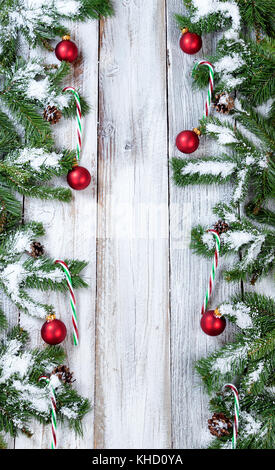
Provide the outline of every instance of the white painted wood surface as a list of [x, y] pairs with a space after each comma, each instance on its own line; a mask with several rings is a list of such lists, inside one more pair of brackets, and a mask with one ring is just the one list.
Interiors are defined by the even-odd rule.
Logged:
[[[91, 113], [84, 119], [84, 139], [82, 162], [92, 173], [93, 183], [85, 192], [75, 192], [72, 204], [53, 203], [30, 200], [25, 201], [25, 219], [42, 220], [47, 231], [44, 241], [49, 256], [85, 258], [90, 262], [84, 274], [91, 287], [76, 293], [80, 316], [80, 348], [73, 347], [69, 338], [64, 342], [70, 368], [75, 372], [77, 390], [91, 400], [93, 409], [85, 419], [83, 437], [76, 437], [67, 429], [60, 431], [59, 440], [60, 448], [72, 449], [89, 448], [199, 448], [204, 446], [208, 419], [207, 398], [194, 371], [194, 362], [228, 339], [231, 331], [218, 338], [207, 337], [199, 330], [200, 309], [208, 280], [210, 265], [190, 252], [189, 245], [191, 227], [196, 223], [211, 224], [214, 220], [210, 209], [231, 189], [218, 186], [177, 188], [172, 181], [168, 160], [176, 154], [175, 141], [177, 133], [198, 124], [205, 98], [205, 93], [192, 90], [190, 74], [194, 60], [214, 50], [215, 40], [209, 35], [204, 38], [202, 51], [196, 56], [184, 55], [178, 45], [180, 34], [173, 14], [184, 11], [182, 0], [113, 0], [116, 15], [111, 19], [71, 26], [72, 37], [78, 44], [83, 57], [68, 82], [83, 93], [91, 105]], [[49, 448], [50, 428], [34, 424], [35, 438], [29, 439], [21, 436], [9, 442], [9, 448]], [[74, 122], [62, 121], [55, 127], [58, 146], [76, 147]], [[225, 283], [219, 274], [212, 302], [213, 306], [238, 290], [241, 286]], [[45, 298], [55, 305], [58, 316], [68, 323], [69, 316], [68, 299], [62, 295], [51, 295]], [[20, 323], [31, 331], [32, 345], [43, 346], [40, 336], [41, 321], [35, 322], [21, 315]], [[211, 142], [201, 143], [197, 155], [220, 151]], [[11, 322], [17, 321], [17, 312], [11, 308]], [[43, 53], [50, 63], [54, 55]], [[263, 281], [261, 287], [269, 286], [268, 281]]]
[[[74, 385], [79, 392], [94, 402], [95, 338], [96, 260], [96, 228], [97, 206], [97, 192], [95, 183], [97, 170], [97, 114], [98, 92], [98, 25], [94, 21], [83, 25], [72, 25], [71, 32], [72, 39], [77, 41], [81, 55], [88, 58], [75, 67], [72, 76], [68, 78], [67, 84], [75, 86], [85, 96], [91, 107], [91, 112], [85, 119], [81, 163], [88, 168], [92, 175], [93, 183], [88, 190], [81, 192], [74, 192], [73, 200], [71, 204], [57, 202], [30, 200], [25, 200], [25, 220], [35, 220], [43, 222], [47, 234], [43, 241], [48, 254], [54, 258], [75, 258], [88, 260], [89, 264], [84, 273], [85, 278], [89, 284], [89, 288], [76, 293], [80, 320], [79, 324], [80, 344], [77, 348], [72, 345], [71, 335], [68, 335], [63, 345], [68, 356], [68, 365], [74, 373], [76, 380]], [[58, 432], [59, 448], [93, 448], [93, 410], [85, 419], [83, 425], [83, 437], [76, 437], [73, 431], [59, 427]], [[48, 448], [50, 440], [50, 426], [42, 427], [38, 424], [34, 424], [35, 435], [31, 440], [22, 436], [16, 439], [15, 448]], [[61, 120], [55, 127], [56, 142], [59, 147], [75, 148], [76, 142], [76, 129], [74, 120], [70, 121]], [[45, 296], [45, 300], [55, 305], [57, 317], [63, 320], [66, 324], [70, 324], [70, 310], [68, 297], [61, 294], [50, 294]], [[20, 324], [31, 331], [32, 346], [44, 346], [40, 336], [41, 321], [30, 319], [25, 315], [21, 315]], [[53, 62], [53, 55], [45, 53], [46, 61]], [[62, 184], [59, 178], [55, 184]], [[63, 184], [67, 186], [65, 178]]]
[[[207, 422], [209, 416], [207, 396], [204, 391], [200, 380], [194, 370], [194, 365], [197, 360], [227, 341], [230, 335], [229, 327], [220, 337], [209, 337], [200, 330], [200, 310], [208, 283], [211, 266], [211, 262], [192, 253], [189, 247], [191, 227], [200, 223], [211, 226], [215, 219], [212, 213], [212, 207], [223, 198], [225, 191], [231, 192], [229, 187], [215, 185], [207, 186], [189, 186], [181, 189], [173, 184], [171, 171], [170, 184], [170, 217], [178, 226], [171, 224], [170, 239], [171, 277], [171, 371], [172, 383], [171, 390], [173, 431], [172, 442], [174, 448], [201, 448], [209, 437]], [[191, 71], [196, 61], [213, 52], [215, 47], [215, 38], [209, 35], [203, 40], [203, 46], [197, 55], [191, 56], [183, 53], [179, 46], [180, 32], [174, 18], [174, 13], [185, 12], [180, 1], [172, 0], [167, 3], [168, 73], [169, 145], [169, 157], [177, 156], [188, 159], [174, 147], [177, 133], [197, 126], [202, 116], [206, 92], [192, 89]], [[239, 288], [234, 284], [229, 284], [223, 281], [221, 272], [224, 267], [224, 260], [221, 260], [215, 283], [215, 288], [209, 304], [210, 309], [231, 295]], [[200, 142], [200, 147], [192, 156], [212, 155], [219, 152], [219, 147], [203, 137]]]
[[167, 145], [165, 35], [165, 3], [141, 1], [116, 2], [115, 16], [101, 25], [99, 108], [100, 127], [98, 171], [98, 244], [96, 359], [95, 446], [102, 448], [165, 448], [170, 446], [170, 429], [169, 314], [169, 279]]

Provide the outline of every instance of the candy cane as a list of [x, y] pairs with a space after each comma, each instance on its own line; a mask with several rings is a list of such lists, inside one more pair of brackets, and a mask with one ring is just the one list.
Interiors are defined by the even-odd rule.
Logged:
[[56, 433], [57, 429], [56, 410], [56, 401], [55, 390], [50, 378], [46, 376], [42, 376], [39, 378], [39, 382], [40, 381], [44, 380], [47, 384], [49, 388], [50, 392], [51, 410], [51, 428], [52, 432], [51, 445], [51, 449], [57, 449], [57, 437]]
[[74, 96], [75, 101], [76, 105], [76, 111], [77, 131], [77, 153], [76, 157], [77, 163], [79, 162], [80, 158], [80, 154], [82, 143], [82, 127], [81, 120], [82, 116], [81, 109], [80, 98], [78, 93], [75, 88], [68, 86], [63, 89], [63, 92], [70, 91]]
[[67, 265], [64, 261], [57, 259], [56, 261], [55, 259], [55, 264], [60, 264], [63, 269], [66, 277], [66, 281], [69, 289], [70, 295], [70, 302], [72, 314], [73, 334], [73, 338], [74, 344], [76, 347], [79, 343], [78, 322], [76, 311], [76, 301], [73, 289], [71, 275], [69, 269]]
[[225, 383], [224, 388], [229, 388], [233, 391], [234, 397], [234, 424], [233, 428], [232, 445], [232, 449], [236, 449], [236, 443], [238, 434], [239, 420], [240, 407], [239, 402], [239, 397], [237, 388], [232, 384], [226, 384]]
[[218, 233], [214, 230], [209, 230], [207, 231], [211, 233], [214, 235], [216, 243], [215, 250], [214, 258], [213, 260], [211, 272], [209, 280], [208, 288], [205, 297], [204, 302], [202, 306], [201, 312], [202, 316], [206, 311], [208, 302], [210, 297], [212, 293], [215, 277], [218, 264], [220, 249], [221, 244], [220, 243], [220, 237]]
[[214, 68], [212, 64], [208, 61], [202, 60], [196, 64], [194, 69], [195, 69], [200, 66], [204, 65], [208, 67], [209, 69], [209, 79], [208, 90], [207, 99], [205, 105], [205, 111], [204, 109], [203, 119], [205, 119], [209, 114], [211, 105], [211, 101], [214, 85]]

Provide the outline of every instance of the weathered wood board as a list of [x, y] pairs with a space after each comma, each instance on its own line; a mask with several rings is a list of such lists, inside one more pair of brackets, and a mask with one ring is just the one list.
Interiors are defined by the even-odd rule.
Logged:
[[[207, 397], [194, 370], [194, 362], [228, 340], [229, 330], [223, 335], [215, 338], [206, 336], [200, 329], [200, 312], [209, 277], [211, 262], [193, 254], [189, 247], [191, 227], [199, 223], [211, 227], [215, 219], [212, 213], [212, 208], [225, 194], [225, 188], [214, 185], [208, 186], [190, 186], [179, 188], [174, 185], [171, 173], [170, 182], [170, 211], [171, 229], [170, 233], [171, 283], [171, 368], [172, 432], [172, 443], [174, 448], [199, 448], [205, 445], [208, 438], [207, 420], [209, 416], [207, 405]], [[206, 93], [192, 88], [191, 72], [195, 62], [213, 51], [215, 46], [215, 40], [210, 34], [203, 42], [203, 47], [197, 55], [190, 56], [180, 51], [179, 42], [181, 33], [174, 19], [175, 13], [185, 12], [181, 2], [174, 0], [167, 2], [168, 93], [169, 125], [169, 156], [188, 157], [180, 153], [175, 146], [176, 135], [183, 130], [197, 127], [202, 116]], [[219, 302], [228, 298], [239, 286], [229, 285], [222, 279], [221, 272], [225, 263], [221, 262], [215, 284], [215, 289], [209, 305], [213, 307]], [[205, 139], [201, 139], [200, 148], [191, 156], [213, 155], [219, 151], [216, 145]], [[230, 192], [229, 185], [226, 190]]]
[[[32, 200], [25, 200], [24, 211], [25, 220], [35, 220], [43, 222], [46, 232], [44, 241], [47, 253], [54, 258], [75, 258], [88, 260], [89, 264], [84, 273], [90, 288], [76, 293], [80, 320], [79, 324], [80, 344], [77, 348], [73, 346], [70, 333], [63, 344], [68, 356], [68, 365], [75, 375], [76, 380], [75, 385], [77, 390], [94, 402], [95, 338], [96, 259], [96, 233], [97, 199], [96, 183], [97, 175], [97, 114], [98, 92], [98, 23], [90, 22], [82, 25], [72, 26], [72, 39], [76, 38], [81, 55], [86, 58], [75, 67], [72, 76], [68, 78], [68, 84], [76, 87], [87, 99], [92, 110], [85, 119], [81, 163], [88, 168], [92, 175], [93, 183], [88, 190], [81, 192], [74, 192], [73, 201], [69, 204], [56, 202]], [[58, 431], [59, 448], [93, 448], [93, 411], [85, 418], [83, 437], [75, 437], [74, 432], [67, 429]], [[38, 424], [34, 424], [34, 437], [30, 439], [21, 436], [16, 439], [16, 448], [48, 448], [50, 440], [50, 426], [42, 427]], [[68, 121], [62, 120], [55, 127], [56, 142], [59, 147], [76, 148], [76, 131], [75, 120]], [[57, 317], [63, 320], [67, 325], [71, 325], [70, 320], [69, 296], [50, 294], [44, 299], [56, 307]], [[28, 318], [22, 314], [20, 320], [21, 325], [31, 331], [31, 340], [32, 346], [43, 346], [44, 344], [40, 336], [41, 321]], [[53, 55], [45, 54], [46, 59], [51, 63], [57, 61]], [[55, 184], [68, 184], [59, 180]]]
[[[230, 338], [230, 329], [220, 338], [211, 338], [204, 335], [199, 326], [200, 310], [209, 276], [210, 264], [191, 253], [189, 246], [191, 227], [198, 223], [211, 225], [214, 221], [211, 209], [220, 200], [224, 200], [231, 187], [208, 186], [180, 188], [174, 186], [169, 160], [180, 155], [175, 146], [176, 135], [181, 131], [196, 126], [201, 116], [206, 93], [192, 90], [191, 71], [194, 61], [213, 51], [216, 39], [209, 35], [204, 38], [203, 48], [197, 56], [184, 55], [179, 46], [180, 33], [173, 15], [184, 11], [182, 0], [113, 0], [115, 15], [110, 19], [71, 26], [71, 32], [81, 51], [82, 59], [75, 68], [68, 84], [77, 87], [89, 101], [91, 111], [84, 121], [84, 138], [82, 162], [92, 173], [92, 186], [83, 192], [75, 192], [71, 204], [24, 200], [24, 218], [43, 221], [47, 234], [44, 241], [48, 255], [57, 258], [73, 257], [90, 261], [85, 273], [90, 288], [77, 293], [78, 309], [80, 313], [80, 348], [73, 347], [69, 335], [64, 344], [68, 357], [68, 364], [75, 374], [77, 391], [90, 398], [93, 408], [85, 420], [83, 437], [77, 437], [68, 429], [60, 431], [59, 448], [73, 449], [112, 448], [203, 448], [208, 437], [207, 424], [208, 416], [207, 397], [194, 370], [194, 362]], [[10, 448], [49, 448], [50, 428], [34, 424], [35, 435], [31, 440], [21, 436], [8, 442]], [[55, 128], [57, 145], [74, 148], [76, 143], [75, 122], [61, 121]], [[240, 285], [224, 283], [219, 272], [212, 306], [240, 290]], [[65, 295], [49, 295], [44, 298], [55, 305], [57, 315], [68, 323], [70, 315], [68, 300]], [[20, 315], [20, 324], [30, 330], [32, 346], [43, 346], [40, 336], [41, 323]], [[219, 148], [204, 139], [195, 155], [201, 155], [219, 152]], [[267, 280], [260, 284], [261, 292], [271, 293], [271, 283]], [[11, 308], [11, 323], [18, 321], [17, 311]], [[53, 54], [43, 53], [49, 63], [54, 61]]]
[[96, 366], [95, 446], [101, 448], [170, 448], [170, 427], [169, 314], [169, 247], [167, 143], [166, 99], [165, 1], [149, 2], [142, 0], [137, 2], [131, 1], [116, 2], [115, 17], [101, 24], [100, 38], [99, 107], [98, 222]]

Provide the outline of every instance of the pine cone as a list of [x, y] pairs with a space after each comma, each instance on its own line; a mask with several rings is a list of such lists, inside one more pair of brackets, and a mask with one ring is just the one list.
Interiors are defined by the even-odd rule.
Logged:
[[255, 273], [254, 272], [252, 279], [250, 280], [250, 284], [254, 286], [256, 283], [258, 279], [259, 275]]
[[226, 222], [220, 219], [219, 219], [214, 226], [214, 229], [219, 235], [228, 231], [230, 227], [229, 226]]
[[32, 431], [30, 431], [24, 427], [21, 429], [21, 432], [25, 434], [28, 438], [30, 438], [34, 435], [30, 432]]
[[61, 365], [57, 367], [52, 371], [52, 375], [55, 374], [56, 374], [60, 381], [64, 382], [62, 383], [70, 384], [75, 381], [73, 378], [73, 373], [71, 373], [68, 367], [64, 365]]
[[37, 258], [43, 255], [45, 251], [44, 248], [44, 246], [39, 242], [34, 241], [31, 245], [30, 248], [31, 248], [31, 252], [29, 252], [30, 256], [34, 257], [32, 258]]
[[43, 118], [44, 116], [44, 119], [52, 124], [55, 124], [61, 119], [62, 115], [61, 111], [59, 110], [54, 106], [47, 106], [47, 107], [44, 111]]
[[225, 413], [214, 413], [211, 419], [208, 420], [208, 428], [211, 434], [219, 438], [219, 437], [228, 436], [230, 433], [230, 429], [232, 428], [232, 424], [229, 418], [228, 418], [223, 414]]
[[215, 94], [214, 105], [214, 106], [217, 112], [220, 112], [224, 114], [228, 114], [234, 107], [234, 100], [228, 93], [224, 92], [221, 93], [216, 95]]

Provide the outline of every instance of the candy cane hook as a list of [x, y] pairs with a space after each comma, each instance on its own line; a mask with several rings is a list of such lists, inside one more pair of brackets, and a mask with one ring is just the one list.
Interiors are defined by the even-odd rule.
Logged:
[[50, 378], [46, 376], [42, 376], [39, 378], [39, 382], [40, 381], [44, 380], [47, 384], [49, 389], [50, 394], [51, 408], [51, 429], [52, 433], [51, 440], [51, 449], [57, 449], [57, 433], [56, 435], [57, 430], [56, 409], [56, 399], [55, 390]]
[[74, 97], [76, 105], [76, 112], [77, 132], [77, 151], [76, 158], [78, 164], [80, 160], [80, 155], [82, 144], [82, 121], [81, 123], [82, 117], [81, 106], [80, 101], [80, 97], [78, 93], [74, 87], [68, 86], [63, 89], [63, 93], [64, 92], [68, 91], [72, 93]]
[[209, 69], [209, 78], [208, 89], [207, 98], [204, 111], [203, 118], [204, 119], [210, 114], [211, 101], [214, 85], [214, 68], [212, 64], [208, 61], [202, 60], [195, 65], [194, 70], [200, 66], [207, 66]]
[[210, 275], [208, 287], [204, 300], [204, 302], [202, 306], [201, 312], [202, 316], [206, 311], [209, 299], [212, 293], [216, 274], [216, 272], [218, 265], [220, 249], [221, 246], [220, 237], [217, 231], [213, 230], [208, 230], [208, 232], [212, 233], [215, 238], [216, 245], [215, 246], [215, 252]]
[[225, 383], [224, 388], [230, 388], [232, 391], [234, 395], [234, 423], [233, 428], [232, 445], [232, 449], [236, 449], [237, 438], [238, 434], [239, 420], [240, 407], [239, 402], [239, 397], [237, 388], [232, 384], [226, 384]]
[[66, 263], [62, 260], [57, 259], [56, 261], [55, 259], [55, 264], [59, 264], [62, 268], [65, 274], [67, 284], [69, 289], [70, 297], [70, 303], [72, 316], [73, 332], [73, 342], [76, 347], [79, 343], [78, 320], [76, 310], [76, 300], [72, 284], [72, 280], [70, 272], [68, 267]]

